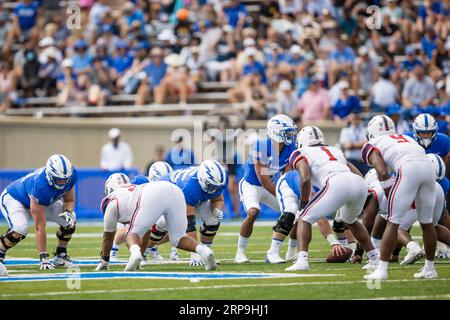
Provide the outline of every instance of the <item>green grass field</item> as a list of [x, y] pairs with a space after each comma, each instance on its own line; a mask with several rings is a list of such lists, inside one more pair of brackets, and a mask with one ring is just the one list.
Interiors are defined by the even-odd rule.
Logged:
[[[121, 279], [81, 280], [79, 289], [68, 289], [66, 280], [22, 282], [0, 282], [0, 299], [171, 299], [249, 299], [253, 300], [266, 299], [444, 299], [450, 299], [450, 260], [437, 260], [438, 280], [414, 280], [412, 275], [422, 267], [424, 261], [419, 261], [415, 265], [403, 266], [392, 264], [389, 273], [389, 280], [381, 282], [380, 287], [371, 289], [363, 278], [365, 271], [361, 269], [362, 265], [342, 264], [327, 264], [324, 260], [329, 251], [328, 243], [323, 239], [315, 227], [310, 254], [310, 271], [295, 273], [301, 275], [313, 275], [305, 277], [287, 277], [255, 279], [211, 279], [194, 282], [188, 279], [179, 280], [169, 279]], [[271, 227], [267, 225], [256, 226], [248, 247], [248, 257], [256, 262], [240, 265], [233, 263], [239, 228], [236, 224], [221, 226], [213, 248], [217, 258], [222, 262], [214, 273], [226, 272], [247, 273], [277, 273], [292, 274], [283, 270], [292, 263], [272, 265], [263, 262], [271, 237]], [[102, 226], [79, 225], [69, 248], [69, 255], [74, 259], [97, 259], [100, 251]], [[172, 264], [154, 264], [145, 266], [143, 272], [195, 272], [206, 273], [202, 267], [191, 267], [186, 263]], [[23, 242], [9, 252], [7, 258], [37, 258], [34, 237], [31, 233]], [[52, 271], [40, 271], [37, 265], [7, 267], [12, 277], [17, 277], [21, 275], [57, 273], [66, 272], [65, 268]], [[49, 230], [48, 248], [49, 252], [53, 251], [56, 243], [54, 235], [56, 228], [51, 226]], [[160, 247], [161, 254], [167, 259], [170, 246], [164, 245]], [[120, 251], [120, 258], [125, 260], [128, 256], [128, 251], [124, 245]], [[92, 272], [96, 266], [80, 266], [81, 272]], [[116, 265], [110, 268], [114, 271], [122, 271], [124, 267]], [[187, 261], [189, 254], [180, 250], [180, 256]], [[419, 228], [414, 227], [413, 236], [420, 236]], [[0, 231], [5, 232], [4, 224]], [[286, 243], [282, 250], [284, 256]], [[404, 249], [401, 255], [406, 254]]]

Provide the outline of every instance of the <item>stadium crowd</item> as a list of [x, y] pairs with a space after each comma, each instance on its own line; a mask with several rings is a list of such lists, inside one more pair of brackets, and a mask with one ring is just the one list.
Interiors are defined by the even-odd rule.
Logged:
[[[450, 114], [450, 19], [450, 0], [383, 0], [375, 1], [333, 0], [259, 0], [138, 0], [130, 1], [82, 0], [70, 2], [48, 1], [23, 0], [18, 2], [0, 2], [0, 112], [23, 105], [24, 98], [57, 96], [57, 106], [102, 106], [111, 104], [110, 97], [117, 94], [135, 94], [135, 104], [160, 103], [187, 103], [188, 97], [197, 91], [199, 82], [216, 81], [233, 84], [228, 90], [229, 101], [246, 103], [248, 119], [266, 119], [275, 113], [286, 113], [308, 122], [322, 120], [348, 121], [352, 113], [382, 112], [394, 117], [398, 125], [424, 111], [431, 113], [439, 122], [441, 131], [447, 133], [447, 119]], [[80, 8], [80, 24], [73, 26], [73, 11], [65, 9], [74, 4]], [[367, 12], [370, 5], [379, 6], [379, 11]]]

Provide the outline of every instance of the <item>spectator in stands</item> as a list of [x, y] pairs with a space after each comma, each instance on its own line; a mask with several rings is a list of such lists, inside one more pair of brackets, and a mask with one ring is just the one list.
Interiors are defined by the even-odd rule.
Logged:
[[354, 50], [345, 44], [349, 36], [342, 34], [339, 38], [337, 45], [335, 50], [331, 52], [330, 57], [330, 63], [328, 79], [328, 85], [330, 86], [334, 84], [340, 72], [344, 72], [348, 74], [351, 74], [352, 69], [355, 58]]
[[424, 37], [420, 40], [422, 50], [424, 53], [427, 61], [431, 60], [433, 55], [433, 53], [436, 49], [437, 45], [436, 46], [437, 37], [435, 32], [433, 28], [429, 27], [428, 29], [427, 27]]
[[391, 22], [390, 15], [384, 15], [382, 18], [381, 28], [372, 30], [371, 37], [375, 47], [378, 52], [388, 52], [392, 54], [396, 53], [397, 49], [401, 43], [401, 39], [402, 35], [399, 26]]
[[33, 96], [35, 89], [39, 86], [40, 80], [38, 74], [39, 69], [40, 65], [37, 52], [34, 48], [34, 43], [30, 38], [24, 37], [23, 40], [23, 48], [16, 53], [14, 57], [14, 66], [15, 72], [18, 78], [18, 84], [20, 88], [24, 91], [24, 96], [28, 97]]
[[390, 18], [390, 20], [393, 24], [400, 25], [402, 17], [403, 17], [403, 12], [402, 8], [397, 5], [397, 0], [386, 0], [386, 6], [384, 6], [381, 10], [382, 17], [383, 16], [388, 15]]
[[64, 106], [71, 100], [75, 98], [76, 92], [76, 76], [73, 71], [73, 63], [72, 59], [67, 58], [62, 61], [61, 66], [61, 72], [57, 78], [57, 88], [59, 92], [57, 99], [57, 106]]
[[92, 61], [92, 57], [88, 51], [88, 43], [83, 39], [78, 39], [74, 44], [74, 53], [72, 57], [73, 65], [73, 71], [77, 74], [89, 72], [91, 69]]
[[196, 91], [196, 85], [190, 76], [187, 68], [181, 56], [177, 54], [171, 54], [165, 58], [164, 62], [168, 65], [167, 70], [159, 86], [155, 90], [155, 102], [160, 104], [165, 103], [168, 97], [176, 97], [178, 96], [180, 104], [186, 104], [187, 102], [188, 96]]
[[223, 10], [225, 15], [226, 23], [232, 26], [238, 34], [244, 26], [246, 17], [248, 13], [244, 5], [238, 0], [223, 0]]
[[11, 22], [10, 23], [10, 18], [8, 12], [1, 9], [0, 10], [0, 49], [3, 54], [5, 54], [9, 53], [11, 43], [13, 39], [12, 38], [13, 34], [12, 33], [13, 26]]
[[40, 63], [39, 76], [41, 82], [41, 86], [46, 96], [55, 96], [57, 93], [57, 80], [59, 69], [58, 61], [58, 57], [60, 52], [54, 47], [49, 47], [46, 51], [45, 55], [45, 59], [42, 59], [44, 62]]
[[136, 104], [140, 105], [144, 105], [148, 97], [152, 95], [156, 98], [156, 91], [160, 89], [158, 89], [162, 80], [166, 74], [168, 65], [163, 61], [163, 53], [161, 49], [156, 47], [151, 50], [150, 55], [150, 59], [151, 59], [144, 69], [145, 74], [145, 78], [142, 82], [138, 90]]
[[188, 148], [184, 144], [184, 140], [183, 136], [179, 136], [175, 142], [174, 146], [167, 151], [166, 155], [165, 160], [174, 170], [179, 169], [185, 168], [193, 165], [196, 163], [194, 153]]
[[113, 128], [109, 130], [108, 135], [110, 142], [106, 144], [102, 147], [101, 154], [100, 165], [101, 169], [108, 171], [114, 171], [129, 170], [132, 166], [133, 160], [133, 156], [131, 148], [129, 144], [125, 142], [120, 140], [121, 136], [121, 131], [117, 128]]
[[116, 52], [117, 48], [117, 45], [120, 40], [120, 38], [113, 33], [113, 26], [109, 24], [103, 24], [101, 28], [101, 36], [98, 38], [97, 43], [99, 42], [105, 44], [105, 47], [109, 55], [110, 54], [111, 55]]
[[140, 41], [135, 48], [135, 55], [131, 67], [127, 69], [121, 78], [117, 82], [120, 88], [123, 88], [123, 92], [126, 94], [133, 94], [137, 92], [141, 84], [141, 81], [145, 79], [145, 73], [142, 72], [148, 64], [150, 60], [147, 55], [148, 55], [149, 45], [146, 41]]
[[154, 150], [154, 155], [152, 159], [146, 166], [144, 171], [144, 175], [147, 175], [151, 166], [156, 162], [159, 161], [165, 161], [165, 150], [164, 146], [160, 145], [157, 145]]
[[369, 56], [369, 52], [366, 46], [361, 46], [358, 50], [358, 57], [356, 58], [354, 71], [353, 82], [353, 88], [357, 90], [361, 90], [364, 94], [369, 93], [375, 81], [377, 75], [378, 65], [376, 61]]
[[446, 48], [444, 40], [440, 39], [436, 39], [436, 50], [433, 51], [433, 53], [431, 61], [431, 65], [438, 69], [442, 71], [444, 75], [446, 75], [450, 74], [450, 45]]
[[366, 132], [366, 129], [362, 123], [360, 113], [352, 113], [349, 118], [350, 122], [349, 126], [342, 129], [340, 133], [339, 139], [339, 143], [344, 152], [347, 160], [354, 165], [360, 170], [363, 175], [369, 170], [369, 167], [362, 162], [360, 154], [363, 146], [367, 141], [365, 136]]
[[39, 11], [40, 2], [32, 0], [21, 0], [14, 9], [13, 16], [13, 20], [14, 28], [18, 30], [20, 35], [24, 35], [31, 36], [31, 32], [32, 28], [36, 26], [38, 17], [40, 12]]
[[436, 95], [435, 85], [432, 79], [425, 75], [424, 69], [422, 65], [416, 65], [410, 77], [406, 82], [403, 89], [402, 94], [402, 100], [403, 106], [409, 109], [416, 107], [421, 109], [425, 109], [429, 107]]
[[0, 62], [0, 113], [4, 112], [10, 107], [12, 102], [15, 100], [17, 96], [15, 91], [16, 83], [16, 79], [14, 71], [10, 67], [8, 63], [4, 62]]
[[205, 72], [204, 60], [200, 54], [200, 50], [198, 46], [196, 46], [191, 48], [190, 53], [187, 57], [186, 61], [185, 62], [188, 69], [190, 78], [196, 83], [198, 83], [206, 79]]
[[292, 88], [292, 83], [288, 80], [282, 80], [279, 84], [278, 89], [276, 93], [276, 107], [278, 113], [290, 115], [295, 107], [298, 99], [296, 92]]
[[236, 51], [237, 51], [235, 43], [233, 30], [230, 25], [225, 25], [222, 29], [222, 36], [217, 38], [212, 46], [213, 50], [211, 50], [210, 55], [211, 60], [209, 59], [205, 64], [207, 71], [209, 79], [213, 80], [213, 81], [219, 78], [221, 82], [226, 82], [237, 79], [236, 70], [234, 66], [236, 55]]
[[407, 46], [405, 50], [405, 54], [408, 58], [404, 61], [403, 61], [401, 65], [401, 69], [406, 72], [403, 73], [403, 77], [406, 77], [409, 72], [413, 71], [414, 67], [418, 65], [422, 65], [422, 64], [421, 60], [417, 58], [416, 54], [416, 50], [411, 46]]
[[282, 15], [294, 15], [298, 14], [302, 12], [303, 8], [302, 0], [278, 0], [279, 4], [279, 9]]
[[117, 44], [117, 51], [113, 55], [111, 59], [111, 75], [114, 80], [118, 79], [132, 66], [133, 62], [133, 57], [128, 50], [128, 43], [124, 40], [120, 40]]
[[348, 82], [344, 81], [345, 82], [339, 82], [341, 91], [340, 97], [332, 109], [332, 113], [335, 120], [345, 120], [350, 114], [355, 113], [359, 114], [361, 111], [361, 105], [360, 101], [358, 97], [349, 93], [349, 87], [350, 87]]
[[88, 100], [90, 105], [99, 106], [106, 106], [108, 97], [112, 94], [114, 90], [111, 75], [110, 68], [106, 61], [104, 61], [102, 57], [96, 55], [93, 59], [93, 71], [89, 74], [93, 84], [89, 87], [89, 93]]
[[39, 61], [42, 65], [47, 63], [47, 56], [49, 52], [53, 55], [56, 60], [56, 62], [60, 63], [63, 59], [63, 55], [61, 51], [56, 45], [54, 38], [49, 36], [46, 36], [39, 41]]
[[308, 90], [304, 93], [298, 102], [296, 107], [296, 111], [301, 113], [303, 121], [310, 121], [327, 120], [329, 116], [330, 102], [330, 98], [328, 90], [322, 88], [320, 82], [316, 78], [312, 78], [309, 84]]
[[107, 5], [108, 1], [109, 0], [96, 0], [89, 12], [89, 21], [90, 25], [95, 27], [96, 26], [100, 25], [101, 21], [103, 17], [106, 13], [111, 11], [111, 8]]
[[398, 98], [398, 93], [397, 88], [390, 79], [390, 74], [388, 70], [384, 70], [378, 80], [373, 86], [371, 91], [370, 106], [371, 111], [378, 112], [385, 112], [389, 106], [395, 104]]
[[396, 128], [396, 132], [399, 134], [404, 134], [411, 131], [411, 126], [409, 122], [402, 117], [402, 113], [400, 105], [396, 104], [395, 104], [391, 106], [390, 106], [385, 113], [393, 120]]

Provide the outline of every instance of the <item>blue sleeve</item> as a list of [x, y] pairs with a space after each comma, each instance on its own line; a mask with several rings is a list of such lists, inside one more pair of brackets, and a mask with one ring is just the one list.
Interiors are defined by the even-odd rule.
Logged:
[[440, 186], [443, 188], [444, 192], [444, 194], [447, 194], [450, 188], [450, 182], [448, 178], [446, 177], [445, 177], [440, 181], [439, 182]]
[[146, 176], [140, 175], [138, 175], [134, 177], [133, 178], [130, 182], [132, 184], [139, 185], [144, 184], [149, 182], [149, 180]]
[[444, 156], [445, 157], [450, 151], [450, 137], [449, 137], [446, 135], [445, 134], [446, 140], [446, 145], [445, 143], [446, 148], [446, 152]]
[[187, 205], [192, 206], [196, 206], [199, 202], [201, 200], [199, 197], [199, 192], [196, 190], [194, 190], [188, 186], [182, 189], [186, 202]]
[[190, 154], [191, 158], [190, 156], [191, 164], [190, 162], [191, 165], [195, 164], [195, 156], [193, 152], [191, 151], [190, 150]]
[[252, 152], [252, 154], [253, 158], [262, 163], [265, 164], [268, 162], [268, 151], [266, 146], [265, 145], [265, 141], [258, 140], [254, 145]]

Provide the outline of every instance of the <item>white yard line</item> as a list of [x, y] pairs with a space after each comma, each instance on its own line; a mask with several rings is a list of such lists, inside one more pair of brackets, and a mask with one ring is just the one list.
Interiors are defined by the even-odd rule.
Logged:
[[[71, 291], [42, 292], [18, 294], [1, 294], [0, 297], [4, 298], [19, 297], [27, 296], [28, 297], [51, 296], [73, 295], [80, 294], [94, 294], [115, 293], [138, 292], [148, 292], [167, 291], [190, 290], [219, 289], [245, 288], [264, 287], [294, 286], [337, 285], [350, 284], [367, 283], [367, 280], [359, 280], [355, 281], [338, 281], [316, 282], [287, 283], [267, 284], [242, 284], [224, 285], [202, 286], [171, 287], [158, 288], [126, 289], [105, 290]], [[382, 282], [392, 283], [425, 281], [422, 279], [399, 279], [395, 280], [385, 280]], [[427, 280], [428, 281], [449, 281], [450, 278], [439, 279]]]
[[[428, 295], [408, 296], [401, 296], [389, 297], [385, 297], [369, 298], [365, 300], [406, 300], [423, 299], [427, 299], [446, 298], [446, 299], [450, 298], [450, 294], [438, 294], [434, 295]], [[353, 299], [356, 300], [361, 300], [359, 299]]]

